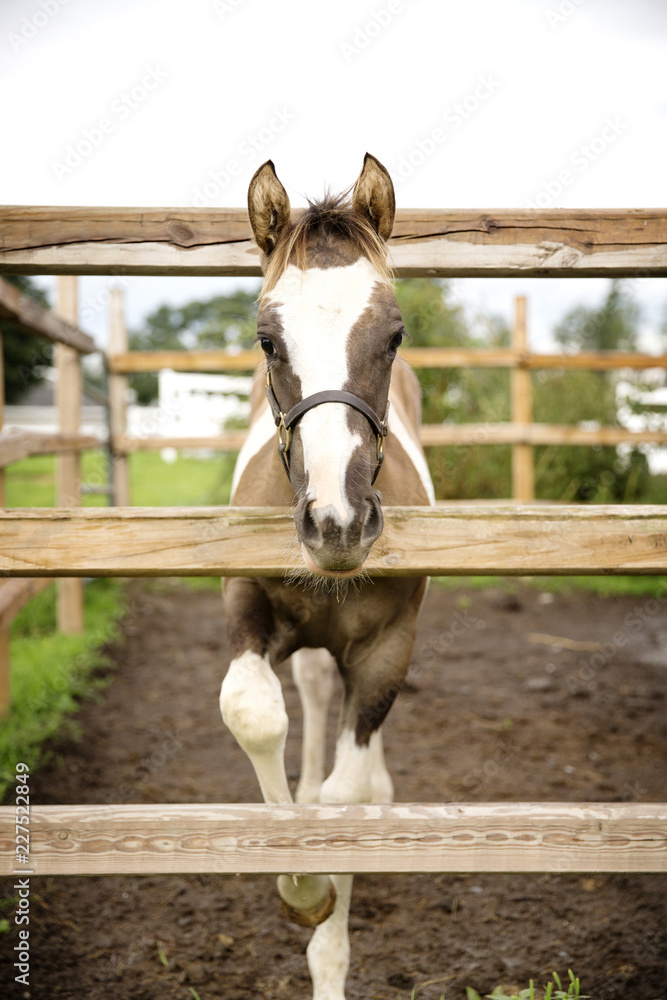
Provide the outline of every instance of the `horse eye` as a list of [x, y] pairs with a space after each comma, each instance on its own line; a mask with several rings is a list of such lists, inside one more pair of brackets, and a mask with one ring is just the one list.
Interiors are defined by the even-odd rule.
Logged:
[[271, 340], [267, 337], [260, 337], [260, 344], [263, 351], [267, 357], [273, 357], [276, 353], [276, 349], [274, 345]]
[[391, 356], [395, 355], [398, 349], [401, 345], [403, 340], [403, 335], [400, 331], [399, 333], [395, 334], [390, 343], [388, 350], [388, 354]]

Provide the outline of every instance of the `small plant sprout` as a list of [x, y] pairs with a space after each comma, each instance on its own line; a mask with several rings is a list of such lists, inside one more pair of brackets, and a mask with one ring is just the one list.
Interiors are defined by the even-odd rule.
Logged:
[[[529, 980], [529, 986], [518, 993], [507, 995], [499, 985], [489, 994], [485, 994], [486, 1000], [590, 1000], [589, 996], [580, 993], [580, 978], [574, 976], [572, 970], [568, 970], [569, 984], [567, 990], [563, 990], [563, 985], [558, 973], [554, 971], [552, 981], [548, 983], [542, 995], [538, 996], [535, 990], [534, 980]], [[476, 990], [466, 987], [466, 1000], [483, 1000]]]
[[159, 940], [157, 943], [157, 949], [159, 958], [163, 966], [166, 968], [168, 967], [168, 958], [161, 942]]

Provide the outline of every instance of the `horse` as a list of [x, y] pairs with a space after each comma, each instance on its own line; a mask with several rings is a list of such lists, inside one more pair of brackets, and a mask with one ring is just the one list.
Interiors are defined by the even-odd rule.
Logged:
[[[387, 246], [395, 216], [395, 193], [388, 170], [368, 152], [353, 190], [309, 202], [308, 209], [294, 211], [270, 159], [255, 172], [248, 189], [249, 220], [264, 275], [258, 310], [257, 337], [265, 358], [252, 386], [250, 427], [234, 471], [231, 503], [238, 506], [279, 505], [292, 510], [301, 569], [277, 578], [231, 578], [224, 583], [224, 602], [231, 661], [219, 694], [222, 718], [252, 763], [266, 803], [293, 802], [283, 762], [288, 720], [276, 667], [289, 658], [303, 708], [304, 726], [301, 773], [295, 797], [297, 802], [354, 803], [393, 801], [393, 785], [383, 757], [381, 726], [406, 677], [427, 578], [371, 578], [362, 566], [383, 530], [382, 505], [430, 505], [435, 498], [419, 436], [421, 398], [418, 380], [397, 353], [405, 332], [387, 261]], [[298, 924], [315, 928], [306, 952], [315, 1000], [343, 1000], [349, 961], [348, 920], [352, 875], [279, 875], [278, 890], [286, 914]], [[343, 697], [333, 768], [325, 781], [324, 732], [336, 667], [342, 679]]]

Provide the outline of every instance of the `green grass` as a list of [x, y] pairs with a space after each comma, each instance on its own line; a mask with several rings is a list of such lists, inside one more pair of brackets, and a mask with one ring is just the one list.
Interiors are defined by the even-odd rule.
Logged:
[[[203, 460], [181, 455], [172, 463], [165, 462], [157, 452], [138, 452], [130, 455], [131, 497], [134, 506], [167, 506], [220, 505], [228, 503], [235, 456], [227, 453]], [[54, 483], [55, 461], [54, 456], [35, 456], [13, 464], [6, 472], [6, 503], [8, 507], [55, 506], [55, 487]], [[106, 483], [106, 457], [102, 451], [85, 452], [82, 459], [82, 477], [84, 482], [91, 484]], [[97, 495], [85, 495], [83, 499], [83, 506], [104, 506], [107, 498]]]
[[[572, 970], [568, 970], [568, 982], [563, 984], [558, 974], [554, 970], [552, 981], [548, 983], [543, 993], [537, 994], [535, 990], [534, 982], [532, 978], [528, 987], [510, 995], [506, 994], [501, 987], [497, 987], [489, 994], [484, 995], [491, 1000], [588, 1000], [587, 996], [580, 993], [581, 986], [579, 978], [574, 976]], [[478, 992], [468, 986], [466, 993], [467, 1000], [482, 1000]], [[557, 987], [554, 993], [554, 986]]]
[[43, 758], [42, 742], [64, 731], [77, 736], [75, 716], [82, 698], [93, 696], [107, 683], [98, 671], [107, 664], [102, 647], [117, 636], [117, 621], [123, 610], [119, 583], [111, 580], [96, 580], [86, 588], [86, 632], [80, 635], [63, 635], [55, 629], [55, 587], [49, 587], [30, 601], [13, 621], [10, 630], [12, 701], [11, 713], [0, 725], [0, 800], [9, 784], [13, 784], [16, 763], [24, 762], [33, 772]]

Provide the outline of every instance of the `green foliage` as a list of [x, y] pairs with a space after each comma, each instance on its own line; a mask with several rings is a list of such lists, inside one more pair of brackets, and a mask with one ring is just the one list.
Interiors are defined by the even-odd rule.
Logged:
[[[29, 389], [43, 380], [43, 370], [52, 364], [52, 346], [42, 339], [29, 334], [9, 320], [3, 320], [2, 324], [5, 400], [7, 404], [17, 404]], [[49, 303], [44, 291], [36, 286], [29, 277], [21, 275], [5, 275], [4, 280], [16, 287], [19, 291], [33, 299], [41, 306], [48, 308]]]
[[[476, 423], [480, 425], [476, 444], [426, 449], [436, 494], [440, 499], [499, 498], [511, 496], [511, 446], [488, 446], [489, 425], [510, 420], [510, 373], [504, 369], [421, 370], [417, 372], [423, 391], [423, 418], [425, 423]], [[633, 502], [647, 499], [652, 484], [646, 457], [638, 448], [618, 453], [615, 447], [556, 446], [535, 448], [536, 495], [538, 499], [598, 502]], [[501, 347], [509, 344], [509, 329], [495, 317], [477, 318], [471, 331], [459, 307], [453, 303], [448, 282], [437, 279], [397, 281], [397, 295], [412, 344], [419, 346]], [[617, 374], [588, 371], [541, 370], [533, 373], [534, 422], [554, 424], [591, 422], [591, 426], [618, 426], [616, 395]], [[621, 282], [612, 282], [606, 299], [598, 309], [578, 307], [570, 311], [555, 329], [555, 337], [565, 350], [636, 350], [638, 309]], [[640, 389], [643, 375], [630, 376]]]
[[[484, 995], [489, 1000], [589, 1000], [588, 996], [580, 993], [580, 979], [574, 976], [572, 970], [568, 970], [569, 984], [566, 991], [558, 974], [554, 970], [552, 981], [548, 983], [541, 997], [535, 992], [534, 980], [530, 980], [529, 987], [511, 995], [506, 994], [501, 987], [497, 987], [489, 994]], [[466, 991], [466, 1000], [483, 1000], [478, 992], [467, 986]], [[554, 993], [554, 986], [558, 987]]]
[[76, 737], [77, 729], [74, 719], [81, 699], [92, 696], [107, 683], [100, 671], [108, 665], [102, 649], [117, 636], [116, 622], [122, 611], [119, 583], [112, 580], [96, 580], [86, 589], [86, 632], [80, 635], [63, 635], [55, 629], [55, 588], [49, 587], [30, 601], [13, 621], [10, 631], [10, 655], [12, 671], [12, 711], [0, 728], [0, 798], [13, 782], [16, 762], [25, 762], [33, 772], [43, 758], [42, 743], [64, 730]]
[[[256, 338], [257, 291], [237, 289], [230, 294], [217, 296], [204, 301], [193, 301], [182, 307], [162, 305], [147, 317], [142, 328], [132, 333], [130, 339], [130, 350], [141, 350], [249, 348]], [[157, 396], [157, 375], [152, 373], [137, 373], [130, 376], [130, 385], [135, 390], [138, 402], [144, 404], [152, 402]]]
[[637, 349], [637, 327], [639, 319], [639, 310], [622, 281], [617, 279], [612, 281], [607, 297], [599, 309], [578, 306], [568, 312], [555, 329], [554, 334], [556, 341], [566, 350], [588, 351], [605, 350], [632, 351]]

